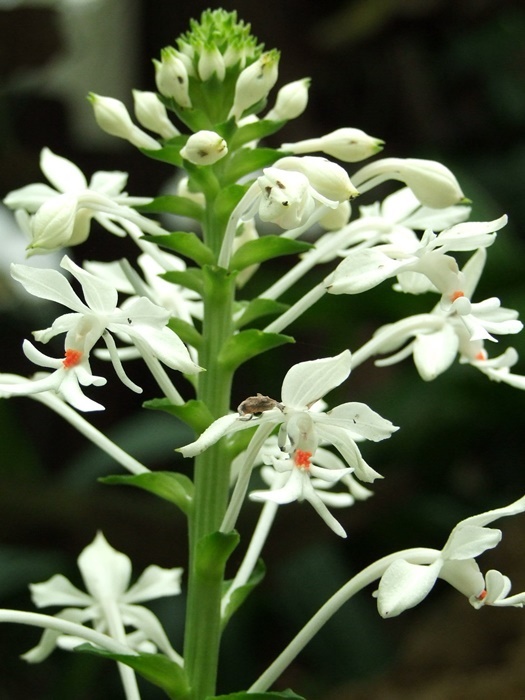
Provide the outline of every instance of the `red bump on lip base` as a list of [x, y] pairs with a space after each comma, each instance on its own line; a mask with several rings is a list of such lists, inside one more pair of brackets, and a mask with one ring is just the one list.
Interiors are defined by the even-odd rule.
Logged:
[[72, 368], [80, 363], [82, 356], [82, 352], [78, 350], [66, 349], [63, 364], [66, 369]]
[[312, 452], [301, 450], [296, 450], [294, 454], [294, 462], [297, 467], [303, 469], [309, 469], [311, 465], [310, 460], [312, 456]]

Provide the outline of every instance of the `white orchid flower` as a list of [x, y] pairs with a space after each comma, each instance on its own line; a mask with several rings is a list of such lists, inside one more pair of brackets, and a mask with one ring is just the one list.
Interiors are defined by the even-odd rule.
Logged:
[[[66, 606], [56, 616], [79, 624], [91, 623], [94, 629], [127, 644], [134, 650], [153, 652], [159, 649], [175, 662], [182, 663], [181, 657], [172, 647], [157, 617], [140, 603], [180, 593], [181, 568], [165, 569], [155, 565], [147, 567], [135, 583], [130, 586], [132, 566], [129, 557], [111, 547], [100, 531], [91, 544], [82, 551], [77, 561], [86, 588], [83, 592], [61, 574], [54, 575], [48, 581], [30, 585], [33, 602], [39, 608], [51, 606]], [[22, 655], [25, 660], [34, 663], [44, 660], [58, 646], [69, 650], [86, 641], [80, 637], [69, 637], [49, 628], [44, 633], [38, 645]]]
[[[328, 292], [334, 294], [356, 294], [373, 288], [389, 278], [397, 276], [403, 291], [419, 292], [437, 289], [443, 296], [443, 302], [451, 303], [459, 296], [465, 296], [461, 287], [463, 283], [456, 260], [446, 253], [450, 251], [468, 251], [491, 246], [495, 239], [496, 232], [508, 222], [505, 215], [496, 220], [488, 222], [473, 222], [459, 223], [436, 234], [427, 228], [420, 242], [412, 237], [398, 238], [395, 242], [350, 251], [334, 271], [326, 278], [325, 283]], [[415, 290], [410, 288], [401, 276], [408, 273], [422, 275], [428, 279], [427, 283]]]
[[[350, 375], [351, 353], [347, 350], [336, 356], [296, 364], [289, 370], [284, 379], [281, 392], [281, 402], [273, 401], [273, 407], [263, 411], [256, 422], [279, 427], [278, 443], [280, 448], [289, 453], [300, 450], [314, 454], [319, 443], [334, 445], [359, 479], [367, 483], [381, 476], [365, 462], [355, 442], [364, 439], [379, 441], [389, 437], [397, 428], [389, 421], [380, 416], [364, 404], [355, 402], [342, 404], [328, 412], [312, 410], [314, 404], [332, 389], [340, 385]], [[196, 441], [178, 449], [187, 458], [201, 453], [224, 436], [253, 427], [253, 422], [237, 412], [220, 417], [209, 426]]]
[[32, 378], [17, 377], [16, 381], [11, 374], [6, 377], [10, 380], [5, 382], [5, 375], [0, 375], [0, 396], [6, 398], [16, 396], [32, 396], [50, 391], [60, 396], [73, 407], [83, 412], [99, 410], [104, 410], [104, 406], [85, 396], [81, 387], [86, 386], [103, 386], [108, 381], [103, 377], [93, 375], [89, 363], [89, 355], [84, 353], [79, 350], [67, 349], [63, 358], [52, 358], [42, 353], [26, 339], [23, 344], [23, 351], [27, 358], [38, 366], [56, 370], [51, 373], [38, 373]]
[[[73, 275], [82, 287], [86, 302], [80, 299], [64, 276], [55, 270], [36, 270], [23, 265], [12, 265], [12, 277], [19, 281], [30, 294], [59, 303], [70, 308], [74, 312], [59, 316], [49, 328], [34, 332], [35, 339], [45, 343], [58, 334], [65, 333], [65, 359], [62, 363], [66, 369], [81, 368], [96, 342], [102, 338], [106, 344], [113, 364], [119, 378], [132, 390], [140, 392], [141, 388], [129, 380], [123, 371], [112, 334], [133, 345], [145, 359], [159, 360], [170, 368], [193, 374], [200, 371], [199, 367], [193, 362], [186, 347], [176, 334], [166, 326], [170, 315], [167, 310], [153, 303], [145, 297], [130, 299], [119, 308], [117, 291], [111, 282], [99, 278], [84, 270], [64, 256], [60, 265]], [[58, 371], [65, 375], [61, 367]]]
[[[203, 319], [203, 306], [201, 297], [198, 293], [180, 285], [176, 285], [163, 279], [160, 275], [168, 271], [185, 271], [187, 266], [181, 258], [161, 250], [157, 250], [154, 258], [146, 253], [139, 256], [137, 262], [143, 273], [145, 279], [140, 281], [140, 286], [146, 296], [170, 312], [171, 316], [193, 324], [193, 319]], [[93, 261], [85, 261], [82, 267], [97, 277], [111, 282], [118, 291], [133, 296], [137, 296], [137, 288], [133, 286], [129, 278], [124, 272], [121, 263], [116, 261], [105, 263]]]
[[51, 184], [35, 183], [10, 192], [3, 201], [11, 209], [17, 210], [19, 223], [31, 238], [27, 253], [49, 252], [67, 246], [77, 245], [86, 240], [89, 234], [91, 219], [95, 219], [98, 223], [113, 234], [121, 236], [126, 235], [125, 221], [129, 221], [135, 224], [142, 230], [152, 233], [161, 233], [162, 229], [154, 222], [136, 212], [130, 207], [149, 203], [151, 198], [144, 197], [131, 197], [122, 191], [127, 181], [127, 173], [99, 171], [94, 174], [89, 183], [79, 168], [69, 160], [55, 154], [48, 147], [41, 150], [40, 163], [41, 170]]
[[[504, 334], [516, 334], [522, 329], [523, 324], [517, 320], [518, 313], [511, 309], [502, 308], [498, 299], [487, 300], [478, 304], [472, 303], [468, 300], [474, 293], [486, 259], [486, 250], [481, 248], [468, 260], [461, 273], [464, 294], [446, 308], [440, 303], [430, 313], [411, 316], [378, 329], [371, 340], [353, 355], [354, 366], [370, 356], [382, 353], [395, 353], [389, 357], [375, 361], [378, 366], [391, 365], [412, 355], [419, 374], [426, 382], [434, 379], [449, 368], [459, 353], [461, 363], [468, 363], [490, 375], [489, 369], [492, 365], [483, 346], [484, 339], [497, 340], [489, 333]], [[496, 374], [492, 378], [505, 382], [504, 373], [500, 373], [501, 377]], [[507, 357], [502, 365], [508, 369], [516, 360], [509, 365]], [[462, 299], [466, 304], [462, 310], [459, 305]]]
[[524, 607], [525, 593], [507, 597], [510, 587], [510, 580], [499, 572], [493, 570], [488, 572], [486, 578], [483, 577], [475, 558], [487, 550], [496, 547], [502, 537], [501, 530], [485, 527], [499, 518], [517, 514], [525, 511], [525, 496], [510, 505], [467, 518], [456, 525], [442, 550], [437, 552], [434, 561], [428, 564], [413, 564], [401, 558], [391, 563], [382, 575], [377, 592], [378, 609], [382, 617], [393, 617], [418, 604], [428, 595], [438, 578], [445, 580], [466, 596], [473, 607], [478, 608], [487, 605]]
[[327, 490], [346, 476], [352, 473], [353, 469], [342, 466], [337, 468], [322, 466], [322, 458], [317, 449], [315, 458], [316, 464], [312, 461], [313, 457], [310, 452], [302, 450], [295, 450], [291, 456], [273, 456], [269, 457], [272, 467], [262, 467], [261, 475], [265, 482], [269, 484], [270, 490], [255, 490], [250, 493], [249, 498], [254, 501], [264, 502], [271, 501], [278, 504], [285, 504], [297, 501], [307, 500], [329, 527], [337, 534], [342, 537], [347, 537], [344, 529], [328, 509], [327, 505], [334, 507], [346, 507], [352, 505], [354, 500], [349, 492], [333, 492]]

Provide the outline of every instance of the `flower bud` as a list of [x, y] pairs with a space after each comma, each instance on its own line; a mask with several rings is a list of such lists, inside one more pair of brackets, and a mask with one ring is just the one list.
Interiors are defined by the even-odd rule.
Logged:
[[157, 93], [137, 90], [133, 90], [134, 104], [135, 115], [140, 124], [146, 128], [158, 134], [164, 139], [168, 139], [172, 138], [180, 133], [176, 127], [171, 122], [168, 116], [166, 109], [156, 94]]
[[345, 162], [358, 162], [375, 154], [381, 150], [384, 143], [382, 140], [370, 136], [360, 129], [352, 128], [342, 128], [318, 138], [305, 140], [295, 143], [288, 143], [281, 146], [282, 150], [289, 151], [296, 154], [320, 151]]
[[225, 63], [222, 55], [216, 45], [210, 48], [205, 48], [201, 51], [198, 62], [198, 74], [201, 81], [207, 81], [216, 75], [219, 81], [223, 82], [225, 75]]
[[191, 108], [192, 104], [189, 95], [189, 86], [188, 71], [185, 64], [182, 59], [177, 56], [175, 49], [168, 47], [161, 51], [161, 61], [154, 60], [156, 85], [160, 93], [164, 96], [173, 98], [178, 105], [183, 108]]
[[276, 49], [263, 54], [253, 63], [245, 68], [240, 74], [237, 80], [233, 105], [228, 118], [234, 117], [238, 121], [245, 111], [267, 96], [269, 92], [276, 83], [278, 75], [278, 69], [279, 53]]
[[180, 154], [183, 158], [196, 165], [209, 165], [213, 164], [225, 156], [228, 152], [226, 141], [216, 132], [206, 130], [202, 130], [190, 136], [185, 146], [181, 149]]
[[298, 157], [289, 156], [281, 159], [274, 163], [274, 167], [286, 170], [294, 170], [303, 173], [308, 179], [312, 187], [322, 196], [330, 200], [341, 202], [356, 197], [359, 193], [352, 183], [346, 171], [339, 165], [321, 157], [311, 156]]
[[295, 119], [303, 113], [308, 103], [308, 91], [310, 83], [310, 78], [304, 78], [287, 84], [280, 89], [277, 95], [275, 104], [273, 108], [264, 118], [268, 120], [278, 121]]
[[354, 182], [362, 193], [389, 179], [398, 180], [405, 183], [422, 204], [431, 208], [439, 209], [458, 204], [467, 202], [457, 180], [450, 170], [440, 163], [432, 160], [416, 159], [386, 158], [367, 165], [362, 168], [353, 175]]
[[109, 97], [105, 97], [90, 93], [89, 98], [93, 106], [96, 121], [102, 130], [109, 134], [126, 140], [139, 148], [155, 150], [160, 148], [160, 144], [134, 124], [124, 104], [119, 100]]

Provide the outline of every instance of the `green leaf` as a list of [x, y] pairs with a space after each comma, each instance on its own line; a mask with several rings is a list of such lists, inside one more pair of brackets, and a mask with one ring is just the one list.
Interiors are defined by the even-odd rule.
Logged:
[[182, 167], [183, 158], [180, 155], [180, 151], [184, 146], [188, 139], [188, 135], [178, 135], [173, 138], [165, 145], [159, 149], [140, 149], [145, 155], [153, 159], [173, 165], [178, 167]]
[[175, 317], [172, 317], [168, 323], [168, 327], [178, 335], [182, 341], [192, 346], [197, 349], [202, 345], [202, 336], [191, 323]]
[[251, 265], [260, 263], [273, 258], [286, 255], [299, 254], [305, 252], [313, 247], [311, 244], [301, 241], [292, 240], [275, 235], [268, 235], [254, 240], [248, 241], [237, 250], [233, 257], [230, 265], [231, 269], [241, 270]]
[[177, 271], [171, 270], [159, 276], [165, 280], [192, 290], [196, 292], [202, 296], [203, 292], [203, 282], [201, 269], [195, 268], [188, 268], [183, 271]]
[[143, 407], [155, 410], [163, 410], [177, 417], [195, 430], [196, 433], [200, 434], [212, 423], [214, 419], [206, 404], [202, 401], [198, 400], [190, 400], [182, 405], [176, 405], [172, 403], [167, 399], [155, 399], [144, 402]]
[[215, 257], [210, 248], [208, 248], [196, 234], [191, 232], [173, 232], [167, 235], [149, 236], [147, 235], [142, 238], [159, 246], [171, 250], [191, 259], [200, 265], [215, 263]]
[[195, 566], [196, 575], [202, 580], [215, 581], [222, 579], [224, 568], [229, 557], [240, 541], [240, 537], [237, 532], [233, 531], [228, 533], [216, 532], [210, 534], [203, 537], [198, 541], [196, 549]]
[[[233, 614], [242, 604], [254, 588], [261, 582], [264, 577], [266, 572], [266, 568], [262, 560], [259, 560], [247, 583], [235, 590], [232, 595], [224, 612], [223, 621], [223, 626], [224, 628]], [[227, 581], [224, 586], [226, 592], [232, 581]]]
[[261, 298], [256, 298], [248, 302], [240, 302], [241, 305], [244, 305], [244, 309], [241, 314], [237, 319], [235, 324], [236, 328], [240, 328], [248, 324], [261, 317], [271, 315], [278, 315], [284, 313], [289, 307], [289, 305], [274, 300]]
[[176, 195], [163, 195], [155, 198], [147, 204], [134, 207], [142, 213], [168, 213], [191, 218], [200, 221], [203, 219], [204, 213], [203, 207], [190, 199]]
[[231, 152], [252, 141], [257, 141], [280, 130], [287, 121], [260, 120], [260, 121], [249, 123], [239, 128], [229, 144], [229, 150]]
[[294, 339], [290, 336], [274, 333], [268, 333], [255, 329], [248, 329], [242, 331], [228, 339], [221, 350], [219, 356], [219, 361], [226, 367], [234, 369], [253, 357], [266, 351], [280, 346], [286, 343], [294, 343]]
[[286, 690], [281, 692], [260, 692], [250, 693], [241, 691], [226, 695], [215, 696], [206, 698], [206, 700], [305, 700], [305, 698], [296, 694], [290, 690]]
[[189, 687], [185, 672], [180, 666], [163, 655], [159, 654], [148, 654], [132, 655], [114, 654], [87, 644], [83, 644], [74, 648], [75, 652], [87, 653], [122, 663], [132, 668], [149, 682], [163, 689], [171, 700], [182, 700], [188, 697]]
[[136, 475], [112, 475], [99, 478], [100, 482], [112, 485], [127, 485], [140, 488], [156, 495], [178, 506], [185, 514], [189, 514], [193, 498], [194, 489], [193, 482], [186, 476], [179, 473], [161, 471], [163, 472], [155, 472], [143, 473]]
[[284, 152], [269, 148], [243, 148], [234, 153], [228, 161], [223, 174], [223, 180], [227, 183], [235, 183], [241, 178], [247, 175], [263, 168], [271, 165], [277, 160], [284, 155]]
[[235, 208], [249, 187], [246, 185], [233, 184], [226, 187], [219, 192], [214, 203], [214, 212], [216, 225], [219, 227], [225, 228], [232, 213]]

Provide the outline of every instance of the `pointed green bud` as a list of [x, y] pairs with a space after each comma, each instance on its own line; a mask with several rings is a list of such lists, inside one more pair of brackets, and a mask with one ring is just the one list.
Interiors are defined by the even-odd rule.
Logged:
[[237, 80], [233, 105], [230, 111], [229, 118], [233, 117], [238, 121], [242, 116], [245, 111], [266, 97], [276, 82], [278, 77], [278, 65], [280, 53], [276, 50], [272, 50], [261, 55], [259, 59], [244, 69], [240, 74]]
[[154, 60], [156, 85], [160, 93], [166, 97], [172, 97], [179, 106], [185, 108], [191, 108], [192, 104], [189, 96], [188, 85], [188, 71], [186, 66], [182, 59], [178, 56], [178, 52], [171, 47], [167, 47], [161, 50], [161, 61]]
[[291, 82], [285, 85], [279, 90], [274, 107], [264, 118], [268, 120], [277, 121], [295, 119], [303, 113], [308, 103], [308, 93], [310, 82], [310, 78], [303, 78], [303, 79]]
[[137, 147], [146, 149], [155, 150], [159, 149], [160, 145], [157, 141], [147, 134], [132, 122], [131, 118], [124, 104], [119, 100], [90, 93], [88, 98], [92, 105], [94, 110], [95, 119], [102, 130], [111, 135], [125, 139]]
[[134, 109], [137, 119], [142, 126], [158, 134], [164, 139], [168, 139], [172, 138], [180, 133], [176, 127], [171, 122], [168, 116], [167, 111], [156, 93], [147, 91], [133, 90], [134, 104]]

